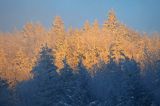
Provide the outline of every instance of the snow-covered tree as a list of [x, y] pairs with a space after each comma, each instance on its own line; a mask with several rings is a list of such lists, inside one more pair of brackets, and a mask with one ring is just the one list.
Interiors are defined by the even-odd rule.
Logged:
[[55, 88], [53, 87], [56, 87], [56, 82], [58, 78], [58, 75], [56, 71], [57, 67], [54, 64], [54, 59], [52, 55], [52, 50], [47, 47], [47, 46], [46, 44], [44, 48], [43, 46], [41, 53], [40, 51], [40, 56], [38, 62], [37, 61], [37, 65], [33, 70], [35, 83], [38, 85], [38, 91], [36, 95], [35, 95], [37, 99], [38, 100], [34, 100], [38, 102], [35, 104], [43, 105], [41, 106], [47, 105], [51, 105], [53, 100], [53, 97], [54, 93], [53, 93]]
[[78, 94], [79, 100], [79, 104], [83, 105], [87, 105], [92, 99], [91, 95], [89, 91], [90, 89], [89, 85], [91, 78], [91, 77], [88, 71], [84, 65], [83, 66], [82, 58], [80, 58], [79, 61], [79, 63], [78, 63], [76, 71], [77, 71], [77, 90], [76, 90]]
[[127, 86], [125, 86], [126, 88], [125, 87], [126, 93], [128, 95], [124, 95], [126, 96], [124, 99], [124, 105], [138, 106], [136, 105], [144, 106], [142, 105], [146, 106], [150, 106], [152, 103], [152, 98], [150, 94], [144, 86], [142, 82], [142, 80], [140, 70], [139, 64], [136, 62], [134, 61], [136, 60], [126, 58], [126, 59], [121, 61], [121, 69], [125, 76], [124, 76]]
[[156, 99], [160, 97], [159, 96], [160, 92], [159, 91], [160, 87], [159, 84], [160, 86], [159, 79], [160, 78], [158, 73], [160, 72], [158, 72], [159, 70], [158, 71], [159, 67], [158, 65], [160, 64], [153, 63], [156, 64], [155, 70], [152, 66], [152, 65], [147, 63], [144, 69], [143, 70], [143, 77], [142, 75], [143, 81], [144, 87], [145, 87], [150, 95], [151, 95], [152, 99], [152, 103], [155, 105], [159, 105], [160, 103], [159, 104], [159, 99]]
[[86, 21], [84, 24], [83, 30], [84, 32], [88, 32], [89, 31], [91, 27], [89, 21]]
[[30, 78], [31, 78], [31, 74], [30, 73], [32, 69], [32, 66], [29, 59], [25, 53], [21, 48], [16, 54], [14, 61], [13, 59], [13, 64], [14, 70], [12, 70], [16, 72], [15, 73], [16, 81], [21, 81], [26, 80]]
[[57, 97], [58, 101], [54, 104], [57, 105], [73, 105], [75, 101], [73, 100], [75, 99], [74, 96], [73, 96], [76, 89], [75, 84], [75, 76], [74, 76], [72, 68], [67, 64], [66, 59], [63, 60], [64, 67], [59, 71], [60, 73], [60, 79], [59, 84], [60, 82], [59, 88], [57, 90], [57, 94], [56, 94], [58, 98]]
[[60, 70], [63, 66], [63, 62], [62, 62], [65, 57], [66, 51], [66, 46], [65, 35], [65, 31], [64, 24], [60, 16], [56, 16], [53, 23], [51, 31], [52, 31], [54, 36], [55, 36], [56, 41], [55, 42], [55, 46], [54, 50], [55, 50], [54, 54], [55, 58], [55, 63], [56, 65]]
[[96, 98], [95, 101], [97, 103], [100, 105], [108, 105], [112, 106], [116, 105], [120, 102], [123, 97], [125, 93], [124, 89], [125, 85], [125, 82], [123, 74], [120, 69], [120, 66], [113, 61], [111, 61], [107, 64], [104, 64], [102, 68], [98, 68], [98, 70], [94, 76], [91, 83], [91, 91], [94, 97]]
[[114, 10], [110, 10], [108, 16], [108, 20], [106, 20], [103, 26], [103, 27], [107, 29], [108, 28], [110, 28], [110, 30], [114, 30], [117, 26], [118, 21], [115, 13]]
[[4, 75], [8, 72], [6, 72], [7, 68], [6, 70], [7, 64], [7, 60], [6, 56], [7, 58], [6, 54], [3, 49], [0, 49], [0, 61], [1, 59], [0, 64], [0, 77], [5, 77], [7, 75]]
[[0, 78], [0, 106], [10, 106], [11, 104], [11, 96], [9, 92], [8, 84], [7, 83], [4, 79]]
[[[32, 72], [33, 74], [33, 79], [27, 83], [25, 84], [30, 84], [31, 93], [29, 97], [31, 98], [29, 102], [30, 102], [29, 105], [40, 106], [52, 106], [55, 99], [54, 100], [55, 95], [54, 97], [55, 90], [57, 86], [58, 82], [58, 73], [56, 71], [57, 67], [54, 64], [54, 59], [52, 55], [52, 50], [47, 47], [47, 45], [45, 45], [42, 49], [40, 53], [39, 59], [38, 59], [37, 63]], [[27, 102], [26, 104], [28, 104]]]

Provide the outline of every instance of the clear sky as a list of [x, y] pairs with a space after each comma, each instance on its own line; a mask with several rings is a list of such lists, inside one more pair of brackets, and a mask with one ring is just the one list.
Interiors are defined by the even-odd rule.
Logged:
[[64, 22], [66, 27], [72, 26], [73, 27], [81, 27], [83, 24], [85, 20], [90, 20], [88, 21], [92, 23], [96, 18], [98, 20], [101, 25], [107, 17], [107, 13], [109, 9], [113, 8], [116, 12], [117, 16], [121, 22], [125, 23], [126, 25], [139, 31], [152, 32], [156, 31], [160, 32], [160, 0], [0, 0], [0, 30], [3, 31], [12, 31], [15, 27], [19, 29], [23, 27], [23, 25], [27, 22], [39, 22], [45, 26], [47, 28], [51, 26], [54, 17], [57, 15], [61, 16]]

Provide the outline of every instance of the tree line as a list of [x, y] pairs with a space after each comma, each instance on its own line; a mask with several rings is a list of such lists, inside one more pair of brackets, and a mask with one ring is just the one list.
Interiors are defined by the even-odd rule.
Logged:
[[156, 106], [160, 105], [158, 100], [160, 93], [159, 91], [160, 87], [160, 38], [158, 34], [150, 36], [144, 33], [137, 32], [118, 21], [114, 11], [110, 11], [107, 19], [101, 27], [96, 19], [92, 25], [87, 21], [85, 22], [83, 27], [79, 29], [74, 28], [65, 29], [63, 21], [59, 16], [55, 17], [52, 27], [48, 30], [46, 29], [40, 24], [27, 23], [22, 30], [9, 33], [0, 32], [0, 104], [4, 104], [4, 106], [12, 104], [20, 106], [62, 106], [86, 106], [105, 105], [112, 106], [129, 106], [127, 105], [136, 106], [152, 106], [150, 105]]

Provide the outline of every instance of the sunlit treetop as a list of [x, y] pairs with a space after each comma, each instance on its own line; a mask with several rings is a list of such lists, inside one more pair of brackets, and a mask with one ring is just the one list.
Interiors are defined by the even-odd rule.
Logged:
[[113, 29], [117, 26], [118, 22], [116, 15], [113, 9], [111, 10], [110, 10], [108, 14], [108, 18], [104, 23], [104, 28], [109, 28]]
[[113, 9], [109, 11], [108, 16], [108, 22], [113, 24], [117, 23], [117, 19], [116, 14]]
[[90, 28], [90, 24], [88, 20], [86, 21], [85, 21], [83, 29], [84, 31], [88, 31]]
[[56, 16], [54, 19], [53, 25], [52, 23], [53, 28], [64, 30], [64, 23], [60, 16]]

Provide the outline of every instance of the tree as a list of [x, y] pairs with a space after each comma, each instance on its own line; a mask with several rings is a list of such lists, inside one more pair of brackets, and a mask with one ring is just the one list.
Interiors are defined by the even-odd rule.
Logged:
[[109, 54], [110, 58], [111, 59], [112, 59], [116, 62], [118, 63], [120, 60], [124, 58], [124, 56], [123, 49], [122, 49], [120, 44], [117, 42], [113, 43], [110, 47], [110, 56]]
[[52, 29], [53, 33], [54, 34], [56, 39], [55, 44], [55, 49], [54, 53], [55, 51], [54, 57], [55, 55], [55, 63], [58, 68], [61, 69], [63, 66], [62, 60], [65, 58], [66, 52], [66, 45], [65, 34], [65, 30], [63, 22], [61, 18], [62, 17], [57, 16], [56, 18], [55, 16], [54, 22], [52, 26], [52, 27], [51, 31]]
[[6, 72], [7, 74], [6, 70], [7, 72], [6, 66], [7, 68], [7, 61], [6, 54], [3, 49], [0, 49], [0, 77], [4, 77], [2, 78], [6, 77]]
[[127, 58], [123, 61], [122, 61], [121, 65], [121, 69], [124, 73], [125, 74], [125, 78], [127, 85], [125, 89], [126, 89], [126, 94], [127, 94], [125, 99], [125, 103], [123, 104], [127, 105], [131, 105], [135, 106], [139, 105], [142, 106], [140, 105], [150, 106], [152, 103], [152, 98], [149, 92], [144, 86], [142, 82], [142, 80], [140, 74], [140, 68], [138, 64], [139, 63], [137, 63], [132, 59], [127, 59]]
[[123, 97], [125, 94], [126, 93], [124, 88], [126, 83], [124, 79], [124, 75], [122, 71], [121, 73], [120, 67], [116, 62], [112, 61], [111, 61], [107, 64], [102, 64], [104, 65], [100, 68], [97, 68], [97, 70], [94, 76], [93, 77], [91, 84], [91, 90], [90, 90], [95, 98], [97, 98], [94, 101], [99, 104], [96, 105], [108, 105], [112, 106], [117, 105], [121, 102]]
[[91, 77], [88, 71], [84, 65], [83, 64], [82, 59], [80, 56], [79, 61], [77, 67], [77, 73], [78, 71], [77, 75], [78, 79], [77, 80], [78, 84], [77, 91], [79, 93], [78, 96], [80, 99], [79, 104], [84, 105], [85, 105], [89, 104], [92, 99], [91, 95], [89, 91], [90, 89], [89, 85], [91, 78]]
[[52, 63], [54, 63], [54, 59], [52, 55], [52, 49], [48, 48], [47, 44], [43, 47], [42, 48], [42, 49], [40, 53], [39, 58], [36, 65], [33, 70], [32, 73], [33, 71], [34, 77], [38, 77], [39, 75], [40, 74], [44, 72], [45, 74], [46, 72], [46, 74], [51, 72], [52, 74], [52, 70], [55, 74], [57, 67]]
[[92, 31], [95, 33], [92, 33], [96, 35], [99, 34], [99, 25], [98, 20], [95, 20], [93, 23], [92, 27]]
[[0, 77], [0, 105], [3, 106], [10, 106], [11, 104], [11, 98], [10, 100], [11, 96], [9, 92], [8, 85], [6, 81]]
[[16, 81], [21, 81], [26, 80], [30, 78], [31, 78], [31, 74], [30, 73], [32, 69], [32, 66], [29, 59], [25, 54], [25, 53], [21, 48], [16, 54], [14, 61], [13, 59], [13, 64], [14, 70], [12, 70], [16, 73], [15, 74]]
[[90, 25], [89, 21], [86, 21], [84, 24], [83, 31], [88, 32], [90, 29], [91, 28]]
[[[150, 90], [154, 93], [154, 97], [157, 104], [160, 105], [160, 102], [158, 98], [160, 98], [160, 90], [159, 92], [160, 86], [160, 61], [159, 59], [156, 63], [156, 73], [155, 71], [156, 75], [155, 77], [156, 77], [154, 82], [155, 84], [155, 85], [154, 89]], [[153, 71], [153, 70], [152, 69], [152, 71]]]
[[114, 10], [110, 10], [108, 16], [108, 20], [105, 21], [107, 22], [105, 22], [103, 27], [106, 28], [110, 28], [111, 30], [115, 29], [118, 23]]
[[59, 88], [57, 92], [58, 98], [59, 96], [58, 100], [59, 99], [56, 105], [65, 105], [63, 104], [69, 105], [73, 105], [74, 103], [74, 98], [75, 100], [74, 96], [73, 96], [76, 89], [75, 84], [75, 76], [74, 76], [72, 68], [67, 64], [66, 59], [64, 59], [63, 62], [64, 66], [60, 71], [60, 84]]
[[65, 31], [64, 24], [60, 16], [56, 16], [52, 25], [51, 31], [53, 31], [53, 33], [56, 37], [56, 41], [57, 43], [56, 44], [58, 45], [62, 43], [63, 43], [63, 42], [65, 38]]
[[37, 63], [32, 72], [34, 74], [33, 79], [33, 86], [35, 86], [33, 94], [33, 104], [31, 105], [38, 106], [52, 106], [55, 100], [54, 93], [56, 93], [55, 89], [57, 89], [58, 79], [58, 73], [56, 71], [57, 67], [54, 64], [54, 59], [52, 55], [52, 50], [47, 47], [47, 45], [45, 45], [42, 49], [40, 53], [40, 55]]

